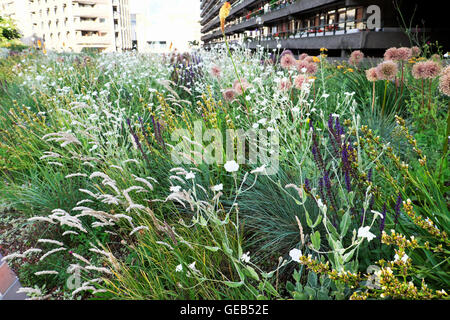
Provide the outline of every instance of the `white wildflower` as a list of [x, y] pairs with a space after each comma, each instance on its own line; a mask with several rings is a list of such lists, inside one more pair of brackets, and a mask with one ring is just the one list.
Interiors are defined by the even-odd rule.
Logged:
[[232, 161], [227, 161], [224, 166], [224, 167], [227, 172], [234, 172], [238, 171], [239, 167], [239, 164], [234, 160], [230, 160]]
[[301, 250], [295, 248], [290, 250], [289, 255], [292, 259], [292, 260], [296, 262], [300, 262], [300, 258], [302, 255], [302, 254]]
[[211, 187], [212, 190], [216, 192], [223, 190], [223, 185], [222, 183]]
[[370, 232], [370, 226], [365, 226], [367, 227], [360, 227], [358, 230], [358, 237], [365, 238], [370, 242], [372, 239], [376, 237], [373, 233]]

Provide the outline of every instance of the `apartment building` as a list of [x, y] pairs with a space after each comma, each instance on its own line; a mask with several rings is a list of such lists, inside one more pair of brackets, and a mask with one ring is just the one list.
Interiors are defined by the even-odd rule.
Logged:
[[[288, 0], [230, 0], [232, 7], [225, 28], [225, 36], [229, 42], [237, 41], [245, 43], [252, 49], [262, 46], [270, 49], [283, 48], [298, 52], [318, 53], [321, 48], [327, 48], [330, 55], [344, 56], [352, 50], [359, 49], [370, 55], [380, 55], [387, 48], [394, 46], [411, 46], [410, 38], [405, 34], [403, 20], [411, 29], [415, 37], [434, 41], [438, 40], [444, 47], [448, 48], [449, 42], [448, 33], [450, 29], [443, 23], [447, 20], [445, 10], [439, 10], [425, 1], [415, 0]], [[218, 13], [225, 0], [201, 0], [201, 10], [202, 40], [206, 48], [223, 41]]]
[[25, 42], [35, 41], [42, 38], [47, 50], [80, 52], [89, 48], [104, 51], [119, 51], [131, 49], [131, 24], [128, 6], [128, 0], [0, 0], [0, 15], [8, 16], [14, 19], [23, 36]]
[[112, 0], [112, 1], [114, 31], [116, 51], [128, 50], [132, 50], [132, 37], [131, 16], [129, 8], [129, 0]]

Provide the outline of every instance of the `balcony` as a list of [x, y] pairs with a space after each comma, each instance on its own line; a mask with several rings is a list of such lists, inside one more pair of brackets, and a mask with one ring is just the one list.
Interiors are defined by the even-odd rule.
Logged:
[[112, 41], [111, 37], [105, 36], [77, 36], [76, 39], [76, 43], [79, 45], [111, 45]]
[[[256, 2], [259, 0], [243, 0], [245, 1], [238, 2], [234, 5], [230, 11], [230, 13], [228, 19], [229, 21], [235, 15], [242, 11], [244, 9]], [[218, 16], [219, 12], [218, 11], [220, 8], [217, 11], [217, 16], [215, 17], [211, 20], [202, 28], [201, 32], [204, 33], [210, 30], [211, 30], [212, 27], [217, 26], [218, 26], [220, 22]]]
[[79, 8], [74, 8], [73, 13], [74, 16], [85, 17], [106, 17], [108, 16], [105, 12], [104, 8], [100, 7], [89, 8], [85, 7], [77, 7]]
[[77, 23], [75, 23], [75, 30], [92, 31], [106, 31], [109, 29], [107, 24], [98, 22], [90, 21], [81, 21]]

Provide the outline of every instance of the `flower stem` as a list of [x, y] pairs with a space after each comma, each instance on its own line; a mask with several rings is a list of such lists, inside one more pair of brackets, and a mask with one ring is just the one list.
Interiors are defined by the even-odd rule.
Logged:
[[375, 80], [373, 83], [372, 101], [372, 113], [374, 112], [375, 96]]
[[388, 80], [385, 80], [385, 85], [384, 94], [382, 107], [381, 114], [383, 117], [384, 113], [384, 112], [386, 101], [387, 88]]
[[447, 161], [448, 146], [449, 142], [450, 130], [450, 100], [449, 100], [447, 120], [447, 125], [446, 134], [444, 138], [443, 147], [442, 158], [439, 171], [439, 177], [441, 177], [442, 171], [442, 169], [444, 161]]
[[228, 42], [226, 38], [225, 32], [224, 31], [222, 32], [227, 49], [229, 55], [233, 65], [235, 73], [237, 77], [241, 87], [244, 98], [244, 102], [247, 113], [247, 117], [249, 117], [249, 109], [247, 103], [245, 91], [245, 89], [242, 85], [241, 79], [238, 72], [233, 58], [230, 50]]

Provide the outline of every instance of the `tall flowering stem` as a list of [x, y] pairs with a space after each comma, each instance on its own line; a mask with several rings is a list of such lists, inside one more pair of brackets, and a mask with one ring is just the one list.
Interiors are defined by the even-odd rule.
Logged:
[[403, 93], [404, 79], [404, 63], [405, 62], [401, 61], [401, 88], [400, 97]]
[[448, 148], [450, 133], [450, 100], [449, 100], [447, 120], [446, 136], [445, 134], [443, 145], [442, 160], [440, 164], [439, 175], [439, 177], [441, 177], [443, 164], [444, 164], [444, 161], [447, 161], [447, 156]]
[[385, 80], [385, 83], [384, 94], [382, 107], [381, 114], [383, 117], [384, 113], [384, 112], [386, 101], [387, 88], [388, 80]]
[[373, 82], [373, 86], [372, 101], [372, 113], [374, 112], [375, 98], [375, 82]]
[[223, 6], [221, 8], [219, 14], [219, 16], [221, 24], [221, 29], [225, 44], [226, 44], [227, 50], [233, 65], [234, 70], [239, 82], [241, 87], [243, 90], [242, 91], [244, 99], [244, 104], [246, 109], [247, 115], [248, 118], [249, 116], [249, 108], [247, 104], [245, 89], [242, 85], [241, 79], [238, 72], [232, 55], [229, 46], [225, 33], [225, 29], [224, 26], [226, 17], [229, 15], [230, 10], [231, 6], [229, 2], [225, 2]]

